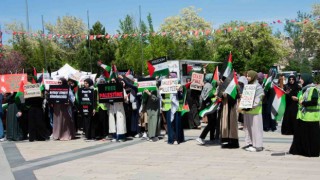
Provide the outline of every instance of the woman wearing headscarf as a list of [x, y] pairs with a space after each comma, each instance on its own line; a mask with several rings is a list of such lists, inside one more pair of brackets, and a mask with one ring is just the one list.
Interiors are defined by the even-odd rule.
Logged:
[[[165, 115], [166, 120], [167, 124], [168, 142], [168, 144], [174, 144], [175, 141], [179, 144], [184, 141], [184, 134], [181, 121], [181, 115], [179, 111], [180, 103], [182, 99], [183, 101], [183, 90], [181, 86], [176, 93], [168, 94], [162, 94], [162, 111]], [[175, 78], [177, 77], [175, 73], [170, 73], [169, 79], [170, 78]]]
[[159, 116], [160, 104], [158, 95], [157, 90], [150, 91], [146, 89], [146, 90], [143, 92], [147, 94], [146, 107], [147, 114], [148, 118], [148, 136], [150, 140], [154, 142], [159, 140], [158, 137], [160, 133], [160, 121]]
[[281, 129], [281, 133], [284, 135], [293, 135], [296, 125], [297, 120], [296, 119], [297, 114], [298, 110], [298, 102], [297, 95], [300, 90], [300, 88], [296, 80], [296, 78], [293, 74], [288, 77], [288, 81], [286, 85], [284, 86], [284, 90], [286, 93], [286, 107], [285, 112], [282, 123]]
[[[202, 90], [200, 97], [200, 102], [202, 105], [202, 109], [206, 108], [212, 105], [212, 99], [214, 95], [214, 89], [212, 89], [217, 87], [213, 87], [211, 83], [213, 75], [214, 74], [210, 73], [205, 75], [205, 83]], [[200, 138], [195, 139], [201, 144], [204, 145], [205, 143], [204, 139], [205, 139], [208, 133], [210, 132], [210, 141], [214, 141], [215, 137], [217, 137], [218, 137], [218, 135], [216, 136], [215, 133], [217, 122], [217, 111], [215, 111], [207, 114], [206, 113], [208, 123], [207, 125], [203, 130], [199, 137]]]
[[[64, 104], [54, 104], [53, 107], [53, 112], [54, 110], [53, 117], [53, 131], [52, 135], [54, 140], [64, 140], [62, 141], [74, 139], [75, 135], [75, 129], [73, 119], [73, 113], [72, 108], [73, 104], [75, 101], [75, 97], [71, 89], [69, 87], [69, 90], [68, 103]], [[68, 86], [67, 81], [65, 78], [60, 78], [58, 81], [59, 85], [66, 86]]]
[[[95, 134], [103, 140], [105, 140], [109, 134], [109, 120], [107, 108], [107, 103], [101, 103], [99, 102], [98, 89], [96, 86], [94, 89], [95, 93], [94, 94], [96, 100], [95, 103], [96, 104], [95, 108], [94, 121], [96, 121], [96, 130]], [[102, 77], [97, 79], [97, 84], [104, 84], [106, 83], [105, 78]]]
[[289, 152], [290, 154], [306, 156], [307, 157], [319, 157], [320, 149], [320, 126], [319, 128], [320, 115], [319, 111], [320, 111], [319, 104], [320, 100], [319, 95], [319, 91], [312, 82], [313, 82], [312, 75], [306, 73], [302, 73], [301, 76], [300, 81], [302, 85], [302, 89], [298, 95], [298, 100], [299, 104], [297, 118], [297, 125], [294, 131], [293, 141]]
[[223, 93], [222, 102], [221, 123], [221, 148], [239, 148], [238, 132], [237, 113], [236, 107], [237, 101], [239, 97], [239, 93], [237, 93], [237, 95], [234, 100], [229, 94], [225, 93]]
[[[125, 135], [127, 131], [126, 128], [126, 117], [123, 104], [124, 102], [113, 102], [111, 103], [107, 103], [107, 107], [109, 112], [109, 133], [113, 135], [113, 139], [111, 140], [112, 142], [125, 141], [126, 139]], [[125, 103], [126, 102], [128, 101], [128, 97], [126, 93], [125, 89], [123, 89], [124, 98]], [[120, 83], [119, 81], [113, 78], [112, 78], [110, 83]]]
[[255, 94], [252, 108], [244, 109], [243, 113], [244, 115], [244, 124], [245, 138], [245, 142], [246, 146], [242, 148], [248, 151], [254, 152], [258, 152], [263, 150], [263, 132], [262, 111], [262, 100], [264, 96], [264, 91], [262, 87], [259, 83], [257, 79], [257, 72], [250, 70], [247, 74], [248, 84], [256, 85]]
[[[94, 140], [96, 137], [96, 126], [97, 122], [93, 119], [93, 117], [95, 114], [95, 104], [93, 101], [93, 104], [82, 104], [80, 109], [82, 110], [82, 118], [84, 122], [84, 127], [85, 137], [87, 141]], [[93, 82], [90, 78], [84, 80], [84, 86], [83, 90], [81, 87], [80, 91], [91, 90], [89, 89], [93, 90]], [[91, 92], [94, 93], [93, 91]], [[79, 91], [78, 92], [79, 94]], [[94, 95], [93, 96], [94, 98]]]

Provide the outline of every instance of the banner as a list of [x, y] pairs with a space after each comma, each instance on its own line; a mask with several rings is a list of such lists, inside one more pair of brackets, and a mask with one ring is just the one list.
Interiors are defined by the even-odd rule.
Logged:
[[49, 92], [49, 102], [55, 104], [63, 104], [68, 103], [69, 89], [69, 87], [68, 86], [58, 85], [50, 85]]
[[139, 78], [138, 81], [138, 92], [142, 92], [146, 89], [148, 89], [150, 91], [157, 90], [156, 84], [157, 84], [156, 80], [153, 78]]
[[164, 76], [168, 76], [169, 74], [169, 65], [168, 65], [166, 57], [159, 57], [161, 58], [154, 59], [147, 62], [149, 72], [150, 76], [150, 77], [154, 77], [159, 76], [159, 77]]
[[43, 80], [44, 82], [46, 91], [47, 90], [49, 90], [50, 85], [59, 85], [58, 80], [53, 80], [45, 79]]
[[24, 85], [24, 98], [26, 99], [36, 97], [40, 97], [42, 96], [40, 88], [40, 84], [38, 83], [36, 84], [32, 84]]
[[202, 85], [200, 84], [203, 84], [204, 74], [197, 73], [193, 72], [191, 78], [191, 82], [192, 82], [190, 86], [190, 89], [198, 90], [201, 91], [202, 89]]
[[93, 109], [94, 93], [94, 89], [88, 89], [80, 88], [78, 91], [79, 103], [81, 106], [81, 110], [83, 115], [89, 115], [91, 113], [92, 115]]
[[124, 101], [123, 86], [121, 83], [109, 83], [105, 84], [98, 84], [99, 99], [99, 103], [105, 103], [118, 102], [122, 102]]
[[256, 85], [254, 84], [248, 84], [244, 86], [244, 88], [243, 92], [241, 96], [240, 105], [239, 103], [239, 108], [243, 109], [246, 108], [252, 108], [254, 100], [255, 95]]
[[19, 85], [22, 79], [23, 79], [24, 84], [27, 84], [27, 74], [6, 74], [4, 75], [0, 75], [0, 91], [4, 93], [11, 92], [18, 92], [19, 90]]
[[166, 94], [173, 93], [177, 93], [177, 87], [179, 87], [179, 80], [176, 78], [172, 78], [174, 79], [164, 79], [161, 81], [161, 85], [159, 89], [160, 90], [160, 94]]

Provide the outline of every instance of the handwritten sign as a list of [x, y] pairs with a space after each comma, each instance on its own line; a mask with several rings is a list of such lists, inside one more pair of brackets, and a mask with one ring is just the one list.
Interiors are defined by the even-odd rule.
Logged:
[[160, 94], [166, 94], [173, 93], [177, 93], [177, 88], [179, 85], [179, 80], [176, 78], [172, 78], [174, 79], [163, 79], [161, 82], [160, 90]]
[[0, 75], [0, 91], [4, 93], [11, 92], [17, 92], [19, 91], [19, 87], [21, 80], [25, 83], [23, 84], [27, 84], [27, 74], [6, 74], [4, 75]]
[[49, 102], [50, 102], [54, 104], [63, 104], [68, 103], [69, 89], [69, 87], [68, 86], [58, 85], [50, 85], [49, 92]]
[[42, 95], [40, 89], [40, 85], [39, 83], [37, 84], [32, 84], [24, 85], [24, 98], [26, 99], [36, 97], [41, 97]]
[[203, 84], [204, 74], [197, 73], [193, 72], [191, 78], [192, 84], [191, 82], [190, 89], [198, 90], [201, 91], [202, 89], [202, 85], [200, 84]]
[[245, 85], [244, 88], [241, 98], [239, 106], [239, 108], [252, 108], [255, 95], [256, 85], [254, 84], [247, 84], [249, 85]]
[[104, 103], [119, 102], [123, 102], [124, 100], [123, 87], [121, 83], [109, 83], [105, 84], [98, 84], [99, 100], [100, 103]]

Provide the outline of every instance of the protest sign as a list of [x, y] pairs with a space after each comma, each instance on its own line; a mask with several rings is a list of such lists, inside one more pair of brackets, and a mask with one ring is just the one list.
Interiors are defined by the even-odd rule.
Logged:
[[60, 85], [50, 85], [49, 90], [49, 102], [55, 104], [63, 104], [68, 103], [69, 89], [69, 87], [68, 86]]
[[104, 103], [119, 102], [123, 102], [124, 100], [123, 87], [121, 83], [109, 83], [105, 84], [98, 84], [99, 100], [100, 103]]
[[248, 84], [244, 86], [244, 88], [241, 98], [239, 106], [239, 108], [243, 109], [246, 108], [252, 108], [255, 95], [256, 85], [254, 84]]
[[26, 99], [36, 97], [41, 97], [42, 95], [40, 89], [40, 84], [38, 83], [36, 84], [32, 84], [24, 85], [24, 98]]
[[19, 90], [19, 86], [22, 79], [25, 85], [26, 83], [27, 85], [27, 74], [3, 74], [5, 75], [0, 75], [0, 91], [4, 93], [11, 92], [18, 92]]
[[191, 78], [191, 82], [192, 82], [190, 86], [190, 89], [198, 90], [201, 91], [202, 90], [202, 86], [204, 77], [204, 74], [197, 73], [193, 72]]
[[157, 90], [156, 84], [156, 80], [153, 78], [139, 78], [138, 81], [138, 92], [142, 92], [146, 89], [148, 89], [150, 91]]
[[83, 115], [89, 115], [91, 113], [92, 115], [93, 110], [94, 94], [94, 90], [92, 89], [88, 89], [80, 88], [78, 91], [79, 103], [81, 106], [81, 111]]
[[45, 89], [48, 90], [49, 90], [50, 85], [59, 85], [58, 80], [54, 80], [44, 79], [43, 81], [45, 85]]
[[159, 89], [160, 89], [160, 94], [176, 93], [177, 93], [177, 87], [179, 87], [179, 80], [176, 78], [172, 78], [174, 79], [164, 79], [161, 81], [161, 85]]

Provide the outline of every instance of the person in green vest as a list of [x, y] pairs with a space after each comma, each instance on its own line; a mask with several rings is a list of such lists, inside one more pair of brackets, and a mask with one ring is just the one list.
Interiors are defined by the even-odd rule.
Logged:
[[[167, 124], [168, 141], [166, 142], [169, 144], [174, 144], [174, 142], [178, 142], [176, 143], [179, 144], [184, 141], [184, 135], [182, 126], [181, 121], [181, 112], [183, 104], [183, 91], [182, 87], [178, 88], [178, 89], [177, 93], [167, 94], [163, 94], [162, 97], [162, 111], [164, 112]], [[170, 73], [171, 78], [177, 78], [176, 74], [172, 73]]]
[[255, 84], [256, 86], [254, 99], [252, 108], [243, 109], [242, 113], [244, 114], [243, 116], [244, 122], [245, 142], [246, 146], [242, 147], [247, 151], [254, 152], [259, 152], [263, 150], [263, 131], [262, 110], [262, 100], [264, 96], [264, 90], [260, 84], [258, 83], [257, 76], [258, 78], [257, 72], [251, 70], [247, 72], [247, 76], [248, 84]]
[[320, 129], [319, 125], [320, 117], [320, 105], [319, 107], [320, 100], [319, 95], [319, 91], [313, 83], [312, 74], [302, 73], [301, 75], [300, 82], [302, 85], [302, 90], [298, 94], [298, 100], [299, 104], [297, 117], [297, 121], [296, 128], [294, 132], [293, 141], [290, 148], [289, 153], [295, 155], [300, 155], [308, 157], [319, 157], [320, 149]]

